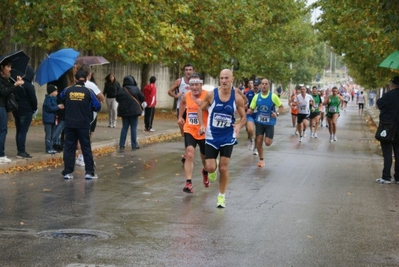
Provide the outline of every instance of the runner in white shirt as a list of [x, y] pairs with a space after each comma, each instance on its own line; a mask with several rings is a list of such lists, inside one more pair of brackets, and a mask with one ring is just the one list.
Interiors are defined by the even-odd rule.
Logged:
[[301, 86], [300, 90], [301, 92], [300, 94], [296, 96], [294, 100], [293, 105], [297, 106], [298, 110], [297, 123], [297, 130], [300, 136], [299, 137], [299, 142], [302, 142], [302, 137], [305, 136], [305, 132], [304, 128], [306, 128], [306, 120], [308, 120], [310, 113], [311, 109], [313, 109], [313, 103], [314, 103], [313, 99], [311, 95], [306, 93], [307, 90], [305, 86]]

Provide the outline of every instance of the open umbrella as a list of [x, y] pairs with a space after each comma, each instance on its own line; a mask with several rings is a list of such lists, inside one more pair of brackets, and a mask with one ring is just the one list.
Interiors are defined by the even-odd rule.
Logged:
[[20, 51], [16, 51], [0, 57], [0, 62], [1, 64], [4, 60], [9, 59], [11, 62], [11, 78], [15, 81], [17, 76], [25, 76], [27, 68], [30, 59], [21, 49]]
[[76, 63], [81, 64], [81, 65], [86, 64], [91, 66], [96, 65], [100, 65], [109, 64], [110, 62], [103, 57], [101, 56], [85, 56], [77, 58]]
[[386, 58], [385, 57], [384, 61], [378, 66], [392, 69], [399, 69], [399, 51], [396, 51], [392, 53]]
[[72, 48], [65, 48], [67, 49], [62, 49], [47, 56], [40, 64], [36, 72], [35, 81], [42, 85], [52, 81], [56, 80], [60, 77], [67, 71], [74, 66], [76, 59], [80, 53]]

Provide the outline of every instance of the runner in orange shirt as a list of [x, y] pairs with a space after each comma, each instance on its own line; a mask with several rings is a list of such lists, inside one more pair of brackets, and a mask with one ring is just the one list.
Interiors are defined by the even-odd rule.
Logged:
[[[290, 97], [289, 100], [289, 105], [291, 109], [291, 115], [293, 128], [294, 126], [296, 129], [296, 125], [298, 113], [298, 109], [296, 105], [293, 105], [294, 100], [297, 95], [300, 94], [300, 90], [297, 86], [294, 91]], [[295, 134], [298, 135], [297, 129], [296, 131], [295, 129]]]
[[[190, 89], [191, 91], [183, 95], [180, 104], [178, 122], [179, 125], [183, 126], [185, 145], [186, 161], [185, 159], [184, 166], [186, 182], [183, 191], [187, 193], [193, 193], [192, 177], [193, 171], [193, 164], [196, 146], [198, 145], [200, 150], [200, 154], [203, 166], [202, 173], [204, 186], [209, 188], [209, 181], [216, 181], [216, 171], [208, 174], [205, 168], [205, 135], [200, 135], [199, 133], [200, 127], [197, 114], [199, 106], [208, 92], [202, 90], [203, 81], [201, 79], [199, 74], [193, 72], [189, 79]], [[208, 112], [203, 110], [203, 119], [206, 125], [208, 117]], [[186, 110], [186, 119], [183, 118], [183, 115]]]

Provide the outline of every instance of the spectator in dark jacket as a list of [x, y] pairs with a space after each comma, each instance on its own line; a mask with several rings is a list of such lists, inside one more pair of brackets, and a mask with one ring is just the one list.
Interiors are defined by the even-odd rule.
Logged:
[[116, 101], [116, 97], [119, 87], [120, 89], [120, 84], [116, 80], [115, 76], [111, 73], [105, 77], [105, 84], [103, 93], [106, 98], [106, 102], [108, 109], [109, 120], [109, 124], [108, 127], [116, 128], [117, 109], [118, 105]]
[[31, 123], [33, 115], [37, 110], [37, 99], [34, 86], [32, 83], [34, 76], [34, 72], [32, 68], [28, 65], [25, 77], [23, 78], [24, 84], [16, 88], [14, 92], [15, 98], [18, 104], [18, 110], [13, 113], [16, 129], [16, 134], [15, 138], [17, 147], [17, 158], [32, 158], [26, 151], [26, 146], [25, 148], [27, 134], [29, 130]]
[[51, 84], [47, 85], [47, 94], [43, 103], [42, 116], [43, 123], [45, 132], [45, 146], [47, 154], [55, 154], [57, 151], [54, 150], [52, 141], [56, 125], [59, 122], [56, 119], [57, 111], [64, 108], [63, 104], [57, 104], [57, 96], [58, 94], [57, 87]]
[[15, 91], [16, 87], [24, 84], [24, 82], [20, 76], [17, 76], [17, 81], [13, 82], [10, 78], [11, 65], [12, 61], [6, 58], [0, 62], [0, 164], [11, 162], [12, 161], [5, 156], [5, 143], [7, 132], [7, 128], [8, 116], [6, 108], [6, 100], [9, 95]]
[[380, 99], [378, 99], [376, 103], [379, 110], [380, 110], [379, 121], [385, 123], [389, 123], [396, 124], [396, 130], [395, 137], [393, 141], [380, 141], [381, 148], [383, 156], [383, 167], [382, 174], [381, 178], [376, 179], [376, 182], [380, 184], [391, 184], [392, 151], [393, 152], [395, 161], [394, 168], [394, 183], [399, 185], [399, 126], [398, 128], [399, 114], [398, 106], [399, 98], [399, 76], [396, 76], [391, 79], [390, 84], [390, 91], [384, 93]]
[[142, 110], [141, 106], [144, 101], [144, 96], [138, 87], [136, 82], [133, 76], [129, 75], [124, 77], [123, 84], [123, 88], [119, 88], [118, 93], [116, 97], [116, 101], [118, 102], [118, 116], [122, 118], [122, 127], [120, 137], [119, 145], [121, 151], [124, 151], [126, 138], [129, 127], [131, 128], [131, 143], [132, 151], [139, 148], [137, 141], [137, 132], [138, 118], [141, 114]]

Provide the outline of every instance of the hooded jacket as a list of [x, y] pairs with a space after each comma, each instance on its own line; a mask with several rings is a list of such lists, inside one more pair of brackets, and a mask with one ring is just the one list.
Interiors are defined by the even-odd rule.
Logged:
[[123, 82], [123, 86], [119, 89], [116, 98], [117, 103], [118, 101], [118, 106], [117, 113], [119, 117], [130, 116], [140, 116], [142, 112], [141, 104], [144, 102], [144, 96], [138, 87], [136, 82], [133, 76], [129, 75], [124, 77]]
[[38, 104], [34, 86], [32, 83], [34, 77], [34, 73], [33, 69], [29, 66], [28, 65], [25, 77], [22, 79], [24, 80], [24, 84], [16, 88], [14, 91], [15, 98], [18, 104], [18, 110], [14, 112], [13, 113], [14, 116], [20, 116], [26, 113], [28, 113], [32, 114], [37, 110], [38, 106]]

